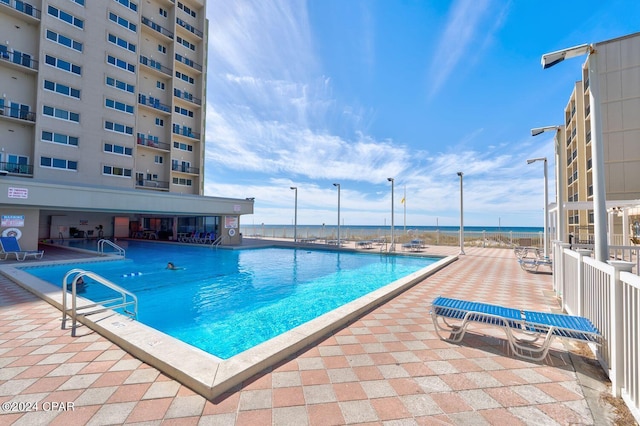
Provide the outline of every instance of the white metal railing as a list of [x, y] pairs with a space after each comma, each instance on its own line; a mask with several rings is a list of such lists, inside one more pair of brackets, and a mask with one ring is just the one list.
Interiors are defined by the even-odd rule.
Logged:
[[[622, 397], [638, 422], [640, 419], [640, 276], [631, 272], [638, 265], [628, 261], [614, 260], [604, 263], [591, 258], [588, 251], [556, 247], [554, 253], [561, 253], [559, 261], [554, 262], [555, 272], [562, 278], [561, 286], [555, 292], [561, 292], [563, 309], [570, 313], [588, 318], [599, 329], [603, 336], [603, 345], [595, 349], [598, 360], [611, 380], [613, 396]], [[563, 243], [553, 242], [557, 246], [568, 246]], [[609, 247], [612, 253], [616, 252], [615, 248]]]
[[211, 243], [211, 247], [214, 248], [214, 247], [216, 248], [224, 241], [225, 237], [224, 235], [220, 235]]
[[610, 245], [609, 248], [609, 256], [616, 260], [621, 260], [633, 263], [635, 263], [635, 270], [636, 274], [640, 275], [640, 246], [634, 246], [618, 245], [614, 246]]
[[118, 245], [111, 241], [107, 239], [100, 239], [97, 245], [97, 249], [99, 253], [104, 254], [104, 249], [106, 244], [107, 245], [113, 248], [116, 252], [116, 254], [120, 256], [125, 257], [125, 249], [124, 249]]
[[[137, 297], [132, 293], [124, 289], [102, 277], [92, 272], [79, 269], [72, 269], [65, 274], [62, 283], [62, 329], [65, 329], [68, 312], [67, 305], [67, 295], [70, 285], [71, 295], [71, 303], [70, 314], [72, 321], [72, 336], [75, 337], [75, 333], [78, 315], [84, 316], [94, 314], [108, 310], [122, 308], [123, 312], [135, 319], [137, 318]], [[85, 277], [114, 291], [118, 296], [113, 298], [91, 303], [84, 304], [78, 308], [77, 299], [77, 289], [81, 278], [83, 282]], [[73, 276], [71, 282], [67, 281]]]

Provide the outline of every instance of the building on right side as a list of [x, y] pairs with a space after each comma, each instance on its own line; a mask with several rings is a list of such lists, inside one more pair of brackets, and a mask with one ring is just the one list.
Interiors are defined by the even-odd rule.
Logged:
[[[606, 206], [609, 213], [609, 244], [630, 244], [621, 235], [637, 235], [634, 226], [640, 219], [640, 209], [633, 203], [640, 204], [640, 32], [593, 44], [597, 56], [597, 74], [599, 85], [598, 102], [601, 114], [602, 138]], [[587, 59], [582, 68], [582, 79], [576, 83], [564, 111], [564, 150], [559, 157], [565, 170], [566, 181], [564, 194], [566, 231], [574, 242], [593, 242], [594, 226], [594, 179], [591, 129], [594, 109], [590, 98], [589, 63]], [[622, 210], [615, 207], [617, 201], [627, 209], [627, 218], [614, 213]]]

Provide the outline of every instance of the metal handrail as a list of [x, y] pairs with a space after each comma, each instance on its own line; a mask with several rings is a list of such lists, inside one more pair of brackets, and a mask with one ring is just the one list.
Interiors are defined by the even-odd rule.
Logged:
[[[62, 323], [61, 328], [65, 330], [67, 314], [67, 297], [68, 285], [71, 284], [71, 298], [72, 304], [71, 308], [72, 328], [71, 336], [75, 337], [76, 333], [77, 315], [89, 315], [119, 308], [123, 308], [123, 312], [134, 319], [137, 319], [137, 307], [138, 303], [137, 298], [134, 294], [109, 281], [103, 277], [92, 272], [79, 269], [72, 269], [65, 274], [62, 283]], [[98, 283], [120, 294], [118, 297], [84, 305], [78, 308], [77, 303], [77, 284], [79, 279], [85, 277], [89, 278]], [[68, 279], [75, 274], [71, 283], [68, 283]], [[133, 305], [133, 311], [127, 308]]]
[[211, 247], [211, 248], [215, 247], [216, 248], [222, 243], [226, 236], [222, 235], [220, 235], [212, 242]]
[[113, 242], [107, 239], [100, 239], [98, 242], [98, 252], [102, 254], [104, 254], [104, 248], [105, 244], [110, 246], [116, 250], [116, 254], [120, 256], [125, 257], [125, 249], [121, 247]]

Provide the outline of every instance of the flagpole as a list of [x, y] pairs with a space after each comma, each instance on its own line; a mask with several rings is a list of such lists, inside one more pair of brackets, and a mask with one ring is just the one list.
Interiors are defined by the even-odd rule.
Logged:
[[406, 235], [406, 183], [404, 186], [404, 193], [403, 197], [402, 202], [404, 206], [404, 232]]

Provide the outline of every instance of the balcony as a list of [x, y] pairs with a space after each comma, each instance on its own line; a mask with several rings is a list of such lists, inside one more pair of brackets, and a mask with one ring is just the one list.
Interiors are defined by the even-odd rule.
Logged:
[[187, 58], [181, 55], [176, 53], [175, 56], [176, 61], [177, 61], [186, 65], [189, 66], [197, 71], [202, 72], [202, 65], [199, 64], [194, 62], [194, 61]]
[[159, 101], [159, 99], [141, 94], [138, 94], [138, 103], [155, 109], [169, 114], [171, 110], [169, 105], [164, 104]]
[[22, 120], [34, 123], [36, 118], [35, 112], [33, 112], [14, 107], [4, 106], [5, 107], [0, 106], [0, 117], [6, 117], [13, 118], [18, 120]]
[[188, 137], [194, 139], [200, 140], [200, 134], [198, 133], [193, 132], [192, 129], [186, 126], [180, 127], [182, 126], [176, 125], [174, 124], [173, 128], [173, 132], [174, 134], [183, 136]]
[[174, 34], [172, 32], [157, 24], [148, 18], [144, 16], [142, 18], [142, 23], [146, 26], [168, 38], [172, 39], [174, 38]]
[[[11, 9], [10, 14], [21, 17], [25, 15], [35, 19], [36, 20], [40, 20], [41, 16], [41, 11], [30, 4], [26, 2], [19, 0], [0, 0], [0, 5], [5, 5]], [[12, 13], [14, 11], [20, 13]]]
[[172, 69], [164, 66], [159, 62], [155, 60], [142, 55], [140, 55], [140, 63], [154, 70], [156, 70], [163, 74], [167, 75], [172, 76]]
[[[15, 68], [20, 68], [21, 70], [25, 67], [31, 70], [37, 71], [39, 67], [38, 66], [38, 61], [34, 60], [31, 55], [24, 53], [16, 51], [9, 51], [6, 46], [0, 44], [0, 60], [7, 63], [11, 65], [19, 65]], [[1, 2], [4, 0], [0, 0], [0, 4]]]
[[186, 100], [199, 106], [201, 106], [202, 102], [201, 99], [198, 98], [187, 92], [179, 90], [174, 88], [174, 96], [180, 99]]
[[159, 141], [157, 137], [151, 136], [146, 136], [142, 134], [138, 134], [137, 139], [137, 144], [139, 145], [161, 150], [165, 151], [169, 151], [171, 146], [167, 143]]
[[4, 162], [0, 162], [0, 170], [12, 175], [24, 175], [33, 176], [33, 165], [14, 163]]
[[176, 23], [183, 28], [192, 33], [200, 38], [204, 37], [203, 36], [203, 32], [186, 22], [179, 18], [176, 18]]
[[193, 167], [189, 167], [185, 165], [179, 164], [172, 164], [172, 171], [176, 171], [186, 173], [198, 175], [199, 173], [199, 168]]
[[142, 187], [146, 188], [164, 190], [168, 190], [169, 188], [169, 182], [167, 181], [163, 181], [144, 179], [138, 179], [136, 182], [136, 187]]

